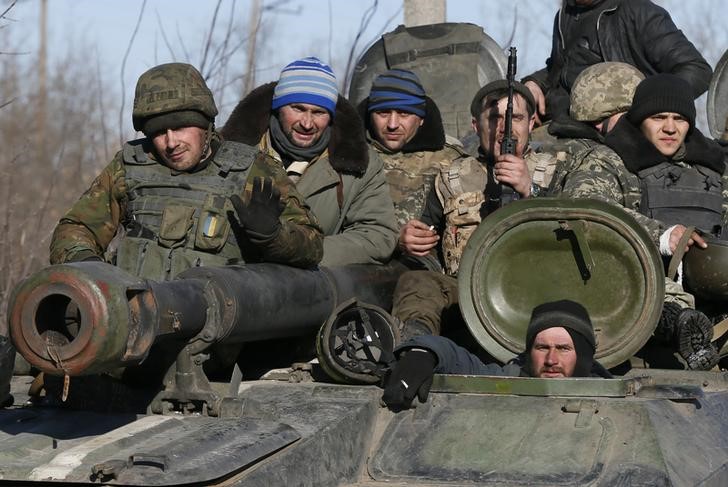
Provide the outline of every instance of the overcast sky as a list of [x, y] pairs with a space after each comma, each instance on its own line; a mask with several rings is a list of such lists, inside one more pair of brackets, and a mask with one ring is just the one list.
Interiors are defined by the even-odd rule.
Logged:
[[[121, 65], [144, 0], [48, 0], [49, 54], [51, 60], [60, 58], [71, 46], [95, 49], [100, 55], [106, 76], [131, 99], [137, 77], [149, 67], [163, 62], [178, 61], [200, 62], [205, 38], [217, 1], [213, 0], [147, 0], [142, 18], [127, 61], [123, 83], [121, 79]], [[265, 15], [266, 36], [256, 81], [260, 83], [276, 79], [281, 68], [293, 59], [308, 55], [316, 55], [332, 63], [338, 76], [342, 77], [347, 56], [364, 13], [374, 4], [374, 0], [288, 0], [279, 13]], [[549, 53], [553, 16], [559, 4], [558, 0], [448, 0], [447, 20], [472, 22], [481, 25], [501, 46], [508, 42], [516, 20], [513, 42], [519, 49], [519, 77], [541, 67]], [[664, 0], [658, 2], [667, 8], [678, 26], [697, 44], [710, 42], [704, 54], [713, 66], [728, 45], [727, 37], [728, 11], [723, 0]], [[13, 41], [0, 50], [12, 49], [27, 52], [30, 60], [37, 54], [40, 0], [21, 0], [12, 10], [2, 30]], [[375, 13], [359, 42], [357, 52], [362, 52], [366, 45], [404, 21], [399, 0], [380, 0]], [[228, 21], [233, 4], [236, 34], [243, 37], [247, 28], [246, 18], [251, 2], [247, 0], [223, 0], [218, 18]], [[174, 53], [166, 45], [161, 32], [166, 35]], [[265, 0], [265, 6], [282, 0]], [[0, 0], [6, 8], [12, 2]]]

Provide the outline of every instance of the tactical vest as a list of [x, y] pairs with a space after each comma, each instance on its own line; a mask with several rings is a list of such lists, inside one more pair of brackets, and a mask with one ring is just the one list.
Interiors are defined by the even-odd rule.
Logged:
[[538, 153], [530, 151], [525, 158], [533, 183], [543, 188], [549, 188], [558, 164], [565, 159], [566, 154], [561, 152], [554, 155], [549, 153], [543, 152]]
[[485, 191], [489, 178], [489, 171], [486, 165], [474, 158], [469, 157], [454, 161], [450, 166], [440, 171], [440, 178], [436, 188], [438, 196], [443, 205], [445, 227], [442, 238], [442, 249], [445, 271], [449, 275], [457, 275], [462, 254], [468, 240], [481, 221], [486, 207], [486, 198]]
[[[440, 183], [436, 187], [440, 200], [443, 204], [445, 223], [445, 229], [442, 239], [442, 250], [446, 274], [457, 275], [462, 254], [470, 237], [484, 217], [497, 208], [490, 205], [488, 198], [488, 184], [490, 180], [495, 185], [491, 167], [472, 157], [455, 160], [450, 166], [440, 172]], [[524, 158], [533, 182], [546, 188], [550, 184], [557, 162], [556, 156], [546, 153], [538, 153], [529, 150]]]
[[640, 212], [647, 216], [664, 222], [669, 225], [679, 224], [690, 224], [715, 236], [721, 236], [722, 216], [722, 182], [720, 173], [702, 166], [684, 166], [666, 162], [638, 172], [642, 191], [640, 206]]
[[400, 228], [413, 219], [419, 219], [423, 212], [429, 191], [433, 186], [435, 177], [440, 170], [449, 166], [452, 160], [462, 156], [462, 152], [452, 147], [447, 146], [443, 149], [438, 151], [419, 151], [415, 152], [390, 154], [383, 152], [379, 154], [383, 160], [385, 176], [395, 208], [395, 215]]
[[169, 168], [149, 158], [144, 151], [141, 139], [124, 144], [123, 155], [128, 201], [125, 222], [126, 235], [120, 240], [116, 264], [134, 275], [155, 280], [169, 280], [181, 271], [197, 266], [216, 266], [243, 262], [241, 251], [230, 223], [233, 208], [228, 197], [234, 194], [242, 194], [251, 167], [258, 151], [253, 147], [234, 142], [223, 142], [207, 167], [195, 173], [174, 173]]

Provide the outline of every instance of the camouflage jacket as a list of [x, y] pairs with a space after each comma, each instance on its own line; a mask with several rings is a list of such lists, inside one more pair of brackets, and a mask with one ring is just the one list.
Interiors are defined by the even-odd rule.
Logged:
[[428, 193], [433, 186], [436, 174], [450, 165], [453, 160], [463, 157], [465, 153], [457, 146], [447, 144], [441, 150], [427, 151], [401, 152], [393, 153], [388, 151], [375, 141], [370, 141], [371, 146], [378, 152], [384, 163], [385, 176], [394, 205], [397, 223], [400, 228], [410, 220], [420, 218], [423, 212]]
[[561, 196], [568, 177], [595, 148], [603, 143], [593, 139], [583, 138], [573, 138], [571, 139], [559, 139], [559, 144], [554, 154], [558, 161], [556, 168], [548, 188], [548, 196]]
[[[131, 224], [127, 214], [129, 198], [123, 151], [119, 151], [111, 162], [92, 183], [90, 187], [61, 219], [54, 232], [50, 246], [50, 260], [52, 264], [81, 260], [92, 255], [101, 256], [105, 254], [115, 236], [123, 233], [125, 226]], [[274, 238], [266, 241], [241, 244], [242, 259], [246, 260], [252, 253], [254, 260], [282, 263], [302, 267], [314, 266], [321, 260], [323, 249], [323, 236], [318, 223], [280, 165], [271, 158], [259, 153], [254, 159], [244, 188], [240, 188], [240, 197], [244, 200], [250, 195], [253, 177], [271, 177], [280, 191], [285, 207], [280, 217], [281, 228]], [[145, 148], [147, 157], [154, 160], [154, 155], [146, 143]], [[228, 215], [232, 215], [232, 207], [227, 200], [225, 207]], [[199, 172], [207, 170], [215, 171], [210, 163]], [[169, 178], [175, 178], [175, 172], [169, 168]]]
[[[497, 193], [497, 185], [492, 173], [492, 166], [487, 163], [483, 155], [477, 159], [469, 156], [457, 159], [448, 167], [441, 170], [436, 176], [434, 197], [430, 195], [422, 220], [426, 224], [434, 226], [442, 236], [441, 249], [443, 262], [446, 273], [453, 276], [457, 274], [462, 253], [468, 240], [483, 218], [496, 209], [498, 202], [488, 197]], [[556, 164], [555, 156], [528, 150], [524, 157], [532, 177], [539, 172], [545, 174], [552, 171]]]
[[[659, 246], [659, 238], [669, 225], [640, 213], [640, 206], [642, 199], [642, 191], [639, 177], [627, 169], [619, 155], [612, 149], [606, 145], [597, 144], [576, 154], [571, 160], [570, 169], [560, 176], [560, 182], [561, 190], [556, 189], [553, 195], [574, 198], [589, 198], [601, 200], [621, 206], [637, 220], [649, 233], [655, 244]], [[728, 175], [724, 173], [722, 178], [723, 184], [723, 221], [725, 226], [728, 213]]]
[[573, 154], [568, 163], [568, 167], [563, 170], [555, 183], [558, 187], [552, 186], [554, 196], [561, 196], [571, 198], [591, 198], [615, 204], [627, 210], [649, 233], [654, 242], [659, 246], [659, 237], [667, 228], [663, 223], [641, 214], [639, 208], [641, 197], [639, 176], [628, 171], [618, 154], [605, 145], [594, 142], [580, 151]]

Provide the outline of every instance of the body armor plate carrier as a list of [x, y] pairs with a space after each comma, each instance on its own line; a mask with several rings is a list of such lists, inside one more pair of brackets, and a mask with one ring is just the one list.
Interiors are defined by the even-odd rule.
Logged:
[[119, 245], [116, 264], [134, 275], [157, 280], [169, 280], [182, 271], [194, 266], [216, 266], [244, 262], [232, 224], [234, 211], [228, 197], [243, 192], [247, 178], [257, 152], [253, 147], [234, 142], [223, 142], [206, 168], [193, 173], [175, 173], [169, 168], [147, 157], [140, 139], [124, 144], [123, 155], [129, 199], [125, 221], [126, 234]]

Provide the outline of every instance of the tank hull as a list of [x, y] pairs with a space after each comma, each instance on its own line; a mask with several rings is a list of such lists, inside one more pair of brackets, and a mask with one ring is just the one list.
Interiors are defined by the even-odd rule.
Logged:
[[[124, 485], [358, 485], [725, 485], [728, 480], [728, 385], [725, 374], [651, 370], [651, 378], [560, 380], [557, 395], [545, 390], [553, 380], [450, 376], [437, 376], [428, 402], [408, 411], [395, 414], [379, 405], [380, 390], [376, 387], [307, 383], [293, 384], [277, 381], [253, 381], [239, 388], [237, 417], [170, 416], [80, 412], [51, 408], [18, 406], [0, 411], [0, 465], [3, 475], [0, 485], [28, 481], [58, 483]], [[17, 400], [27, 384], [17, 377], [13, 384]], [[503, 393], [476, 392], [498, 387]], [[633, 371], [636, 377], [648, 371]]]

